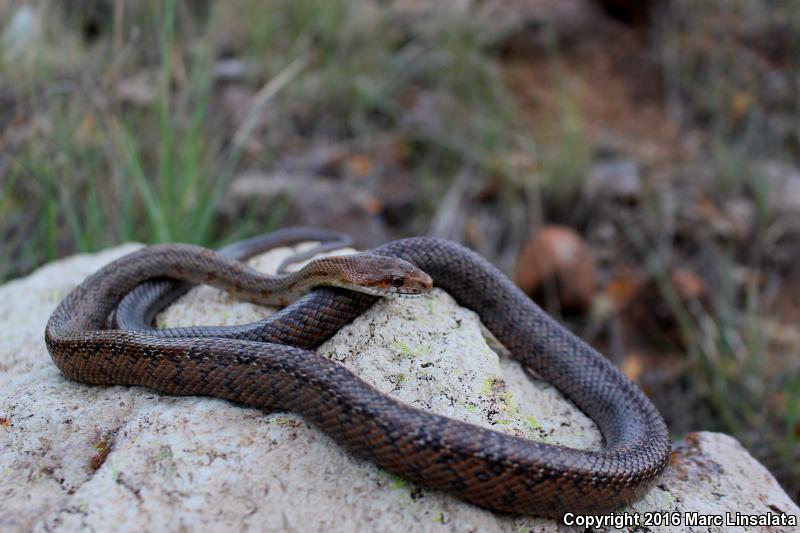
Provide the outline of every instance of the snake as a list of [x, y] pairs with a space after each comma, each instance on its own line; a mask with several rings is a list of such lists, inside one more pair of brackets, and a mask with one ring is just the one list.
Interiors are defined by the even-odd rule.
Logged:
[[[282, 260], [276, 269], [278, 274], [286, 274], [290, 265], [329, 251], [338, 250], [354, 245], [354, 240], [350, 235], [330, 229], [304, 226], [293, 226], [278, 229], [274, 231], [230, 244], [219, 249], [219, 253], [241, 261], [279, 247], [292, 246], [305, 242], [313, 241], [318, 244], [302, 252], [296, 252]], [[194, 284], [163, 278], [143, 282], [125, 296], [110, 316], [110, 325], [120, 329], [148, 331], [156, 335], [165, 335], [164, 331], [154, 329], [152, 325], [156, 315], [168, 305], [187, 292]], [[197, 329], [195, 333], [205, 336], [226, 336], [231, 333], [241, 335], [241, 328], [227, 331], [223, 328]]]
[[[47, 322], [44, 340], [55, 364], [67, 378], [86, 384], [141, 386], [168, 394], [212, 396], [269, 411], [294, 411], [325, 432], [349, 452], [419, 485], [446, 492], [485, 509], [506, 513], [558, 518], [567, 513], [601, 513], [617, 510], [642, 498], [668, 464], [671, 445], [665, 421], [644, 393], [601, 354], [549, 316], [488, 260], [460, 244], [433, 237], [411, 237], [382, 245], [371, 252], [305, 267], [294, 273], [271, 278], [230, 257], [193, 245], [165, 244], [146, 247], [114, 261], [87, 278], [63, 299]], [[474, 311], [488, 330], [525, 369], [552, 384], [595, 422], [605, 439], [602, 450], [584, 450], [519, 437], [411, 407], [379, 392], [345, 367], [316, 353], [314, 349], [372, 306], [381, 297], [391, 294], [423, 295], [433, 286], [445, 290], [461, 305]], [[285, 303], [283, 294], [277, 297], [275, 279], [293, 291], [312, 290], [265, 320], [243, 326], [178, 328], [156, 332], [108, 328], [108, 317], [123, 298], [145, 280], [166, 278], [217, 286], [255, 303]], [[336, 276], [350, 281], [328, 286], [336, 268]]]

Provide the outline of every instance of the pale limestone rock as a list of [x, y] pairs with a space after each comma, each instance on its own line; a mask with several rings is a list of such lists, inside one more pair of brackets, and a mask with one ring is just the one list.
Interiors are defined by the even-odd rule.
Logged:
[[[335, 442], [297, 416], [289, 413], [265, 413], [209, 398], [177, 398], [134, 387], [90, 387], [65, 380], [49, 358], [42, 339], [46, 319], [63, 296], [90, 273], [111, 260], [135, 249], [131, 244], [91, 256], [75, 257], [49, 265], [31, 275], [0, 287], [0, 463], [0, 531], [49, 530], [176, 530], [180, 529], [278, 531], [288, 530], [463, 531], [572, 531], [549, 520], [493, 514], [444, 494], [420, 488], [346, 453]], [[475, 314], [456, 305], [450, 296], [438, 289], [428, 298], [383, 300], [322, 346], [318, 352], [347, 366], [378, 389], [414, 406], [516, 435], [572, 446], [598, 450], [603, 440], [592, 422], [546, 383], [527, 378], [517, 363], [498, 357], [485, 341]], [[632, 508], [638, 511], [766, 512], [771, 509], [800, 514], [772, 477], [734, 439], [720, 434], [698, 433], [677, 444], [673, 463], [655, 488]], [[241, 323], [265, 317], [272, 311], [234, 300], [214, 289], [203, 287], [191, 291], [157, 319], [162, 326]], [[271, 271], [290, 250], [280, 248], [253, 261], [259, 269]], [[654, 527], [652, 531], [677, 530]]]

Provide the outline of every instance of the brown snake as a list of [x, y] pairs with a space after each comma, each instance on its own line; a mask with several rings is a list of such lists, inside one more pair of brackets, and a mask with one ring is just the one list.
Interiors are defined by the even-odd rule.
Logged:
[[[597, 424], [605, 439], [605, 449], [595, 452], [542, 443], [505, 434], [409, 407], [378, 392], [344, 367], [311, 351], [375, 302], [376, 296], [341, 289], [319, 288], [262, 322], [234, 328], [184, 328], [159, 334], [106, 328], [109, 315], [126, 294], [148, 278], [169, 277], [231, 288], [251, 300], [265, 301], [265, 276], [232, 259], [201, 248], [184, 245], [161, 245], [142, 249], [109, 264], [85, 280], [62, 301], [47, 324], [45, 339], [53, 360], [68, 378], [91, 384], [139, 385], [171, 394], [215, 396], [262, 409], [297, 411], [350, 451], [404, 477], [493, 510], [554, 517], [572, 513], [606, 512], [638, 500], [667, 464], [671, 443], [663, 419], [645, 395], [604, 357], [553, 320], [492, 265], [472, 251], [449, 241], [420, 237], [393, 242], [375, 249], [371, 254], [401, 258], [427, 272], [437, 286], [447, 291], [462, 305], [476, 311], [484, 324], [518, 361], [557, 387]], [[392, 284], [398, 275], [421, 291], [427, 288], [427, 279], [417, 270], [395, 265], [396, 270], [380, 282]]]
[[[192, 328], [192, 333], [188, 335], [188, 330], [168, 331], [155, 329], [152, 325], [156, 315], [168, 305], [190, 289], [193, 285], [166, 278], [146, 281], [124, 296], [111, 317], [111, 325], [115, 328], [150, 332], [155, 335], [168, 336], [182, 332], [181, 336], [213, 336], [228, 337], [232, 335], [241, 337], [243, 327], [228, 328], [224, 327], [204, 328]], [[274, 231], [228, 245], [217, 251], [239, 261], [243, 261], [255, 255], [263, 253], [278, 247], [294, 246], [303, 242], [314, 241], [319, 243], [312, 248], [289, 256], [280, 263], [277, 269], [277, 274], [286, 274], [289, 265], [305, 259], [309, 259], [320, 253], [343, 249], [353, 245], [353, 239], [349, 235], [336, 231], [322, 228], [298, 226], [281, 228]]]

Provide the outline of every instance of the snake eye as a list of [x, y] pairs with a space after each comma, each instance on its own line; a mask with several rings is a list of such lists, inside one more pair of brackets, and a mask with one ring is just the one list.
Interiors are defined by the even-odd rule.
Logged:
[[404, 285], [404, 281], [403, 277], [399, 276], [393, 276], [390, 281], [392, 286], [397, 287], [402, 287]]

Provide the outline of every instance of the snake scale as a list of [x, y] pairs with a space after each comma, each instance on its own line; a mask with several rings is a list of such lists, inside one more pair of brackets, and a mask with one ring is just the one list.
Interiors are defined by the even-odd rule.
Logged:
[[46, 327], [45, 339], [53, 360], [67, 378], [90, 384], [136, 385], [175, 395], [209, 395], [268, 410], [288, 410], [301, 414], [351, 452], [397, 474], [431, 488], [443, 490], [487, 509], [557, 518], [567, 512], [586, 513], [613, 511], [640, 498], [668, 463], [670, 442], [665, 422], [647, 397], [604, 357], [552, 319], [491, 264], [476, 253], [453, 242], [434, 238], [418, 237], [391, 242], [370, 252], [374, 255], [401, 258], [429, 274], [434, 284], [477, 313], [484, 324], [521, 364], [556, 386], [598, 425], [606, 442], [603, 451], [581, 450], [524, 439], [409, 407], [384, 395], [339, 364], [311, 351], [376, 302], [376, 296], [339, 288], [320, 287], [263, 321], [244, 326], [223, 328], [181, 328], [160, 334], [107, 328], [109, 316], [125, 295], [145, 280], [155, 277], [171, 277], [230, 288], [255, 301], [263, 301], [263, 291], [248, 291], [248, 284], [259, 284], [259, 274], [235, 260], [201, 248], [182, 245], [148, 247], [113, 262], [85, 280], [61, 302]]

